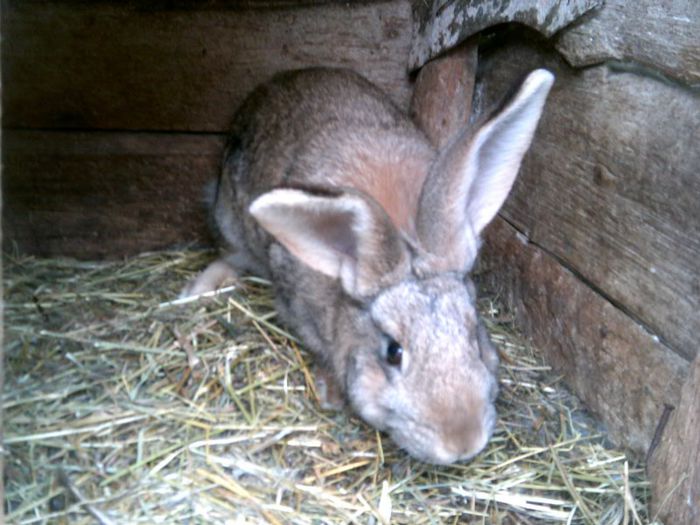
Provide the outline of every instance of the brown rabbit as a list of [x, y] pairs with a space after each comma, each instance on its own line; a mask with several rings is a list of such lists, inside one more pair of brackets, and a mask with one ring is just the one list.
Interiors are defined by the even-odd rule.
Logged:
[[444, 151], [436, 151], [410, 119], [376, 87], [350, 70], [312, 69], [280, 74], [251, 93], [236, 114], [217, 189], [213, 212], [226, 255], [207, 269], [184, 292], [191, 295], [215, 289], [223, 279], [244, 271], [267, 275], [274, 282], [279, 314], [317, 357], [321, 368], [364, 420], [384, 431], [415, 458], [443, 465], [472, 457], [484, 447], [494, 429], [497, 357], [475, 308], [475, 289], [468, 275], [478, 253], [480, 233], [498, 211], [509, 192], [530, 143], [554, 77], [543, 69], [530, 74], [514, 98], [495, 116], [476, 129], [464, 129]]

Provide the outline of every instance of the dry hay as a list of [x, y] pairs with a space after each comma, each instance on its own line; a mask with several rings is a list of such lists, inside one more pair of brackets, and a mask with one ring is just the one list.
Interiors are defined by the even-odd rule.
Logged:
[[170, 303], [181, 287], [213, 255], [192, 251], [147, 254], [117, 263], [84, 263], [65, 260], [7, 259], [5, 263], [6, 380], [3, 402], [5, 429], [5, 511], [10, 523], [375, 523], [526, 523], [645, 523], [648, 486], [641, 467], [632, 465], [622, 453], [607, 446], [604, 439], [529, 347], [515, 336], [492, 302], [484, 299], [480, 305], [503, 358], [500, 374], [499, 423], [489, 447], [474, 461], [449, 467], [430, 466], [411, 459], [384, 436], [348, 413], [327, 413], [319, 410], [310, 369], [311, 358], [275, 321], [270, 286], [259, 279], [247, 279], [241, 287], [210, 299], [181, 304]]

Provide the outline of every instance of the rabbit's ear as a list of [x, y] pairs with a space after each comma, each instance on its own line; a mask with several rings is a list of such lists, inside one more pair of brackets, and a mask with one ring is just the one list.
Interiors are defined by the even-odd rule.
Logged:
[[529, 75], [513, 99], [498, 113], [473, 134], [466, 130], [443, 152], [431, 170], [422, 190], [417, 223], [419, 237], [424, 248], [433, 255], [439, 270], [467, 271], [471, 269], [478, 251], [480, 233], [494, 217], [507, 197], [520, 167], [522, 159], [531, 142], [547, 96], [555, 77], [547, 70], [536, 70]]
[[294, 255], [305, 264], [316, 271], [340, 280], [345, 291], [354, 297], [361, 299], [374, 294], [384, 286], [407, 273], [410, 268], [410, 256], [406, 245], [382, 208], [371, 199], [356, 192], [345, 191], [335, 195], [320, 195], [299, 189], [277, 189], [261, 195], [250, 205], [250, 212], [261, 225]]

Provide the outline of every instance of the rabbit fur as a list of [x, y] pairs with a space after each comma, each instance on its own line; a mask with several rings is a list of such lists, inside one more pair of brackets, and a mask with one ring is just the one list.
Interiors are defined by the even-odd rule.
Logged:
[[475, 288], [468, 275], [478, 253], [481, 232], [498, 211], [508, 195], [535, 130], [554, 76], [542, 69], [530, 74], [512, 100], [482, 125], [462, 130], [443, 151], [436, 151], [416, 125], [375, 86], [350, 70], [319, 68], [282, 73], [255, 89], [236, 112], [216, 190], [213, 214], [224, 254], [190, 284], [185, 293], [192, 295], [217, 288], [223, 280], [250, 271], [273, 280], [279, 316], [316, 356], [329, 393], [339, 392], [365, 421], [386, 432], [413, 457], [430, 463], [445, 464], [474, 457], [486, 444], [494, 429], [498, 358], [475, 308]]

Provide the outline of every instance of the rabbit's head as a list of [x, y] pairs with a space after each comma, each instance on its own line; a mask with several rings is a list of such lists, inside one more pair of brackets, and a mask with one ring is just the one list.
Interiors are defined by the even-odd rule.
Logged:
[[378, 428], [388, 431], [396, 442], [415, 457], [429, 462], [446, 464], [471, 457], [484, 447], [492, 433], [495, 421], [494, 401], [497, 393], [496, 370], [498, 359], [474, 307], [473, 287], [458, 275], [437, 275], [407, 279], [385, 290], [374, 300], [370, 308], [371, 321], [377, 327], [372, 347], [362, 347], [351, 355], [347, 376], [348, 396], [356, 410], [363, 418]]
[[514, 98], [497, 114], [475, 130], [466, 129], [443, 151], [439, 152], [422, 180], [422, 186], [410, 231], [398, 229], [381, 204], [381, 196], [370, 196], [352, 189], [317, 192], [287, 188], [275, 189], [257, 198], [249, 209], [260, 224], [305, 265], [340, 282], [353, 319], [337, 332], [337, 346], [350, 348], [338, 374], [343, 378], [348, 399], [358, 413], [371, 424], [386, 431], [413, 456], [431, 462], [445, 464], [471, 457], [485, 447], [495, 424], [496, 371], [498, 359], [476, 311], [474, 286], [468, 276], [477, 256], [482, 231], [499, 210], [511, 188], [534, 132], [554, 76], [541, 69], [530, 74]]

